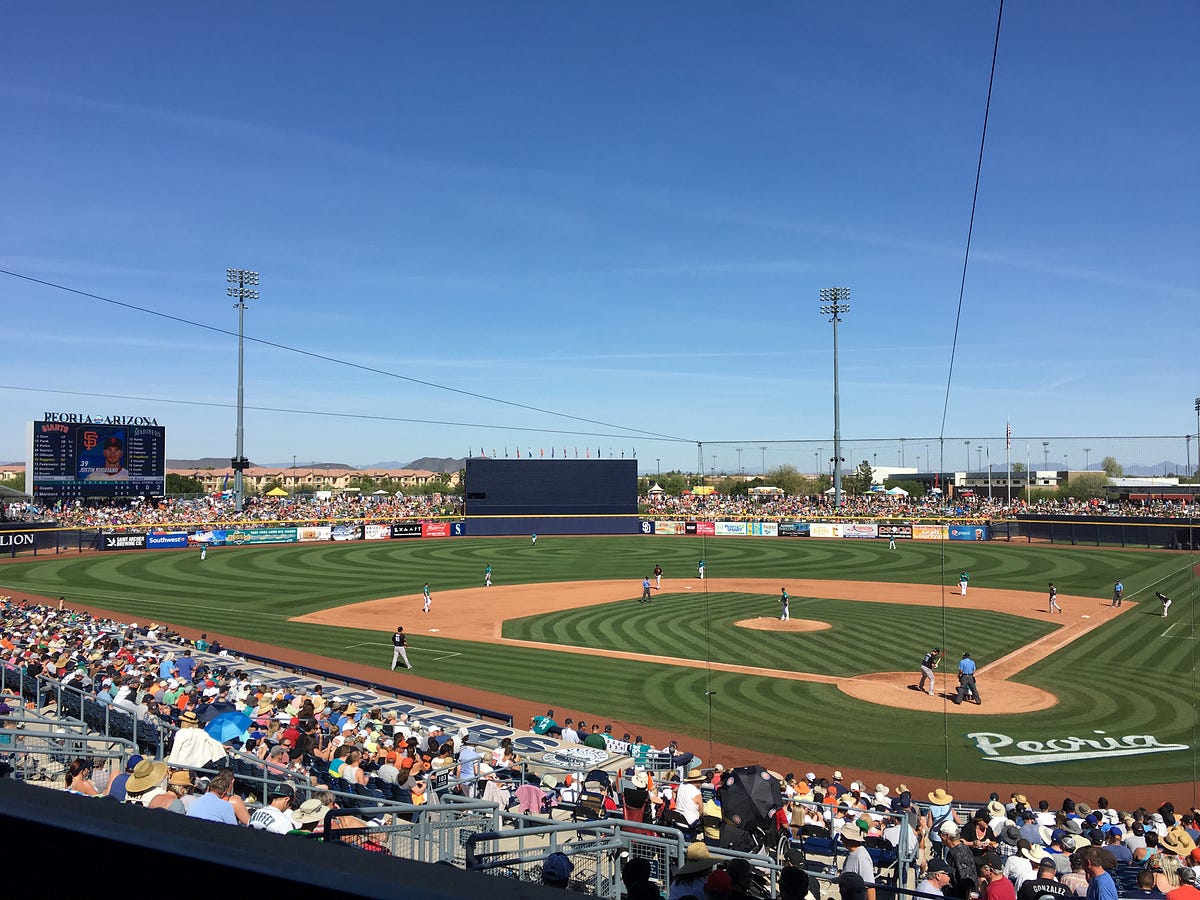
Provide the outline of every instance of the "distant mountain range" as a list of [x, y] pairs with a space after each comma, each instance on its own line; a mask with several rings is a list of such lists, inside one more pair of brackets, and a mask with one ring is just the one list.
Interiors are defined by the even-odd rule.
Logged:
[[1131, 477], [1159, 477], [1176, 475], [1187, 476], [1188, 465], [1175, 462], [1164, 461], [1153, 465], [1131, 465], [1124, 468], [1124, 475]]
[[[453, 473], [465, 468], [465, 458], [438, 458], [424, 457], [411, 462], [389, 461], [370, 464], [365, 466], [357, 466], [336, 462], [318, 462], [296, 463], [296, 469], [356, 469], [360, 470], [389, 469], [409, 469], [430, 471], [440, 473]], [[166, 466], [170, 469], [225, 469], [229, 467], [230, 457], [205, 457], [197, 459], [166, 459]], [[252, 466], [284, 470], [292, 468], [292, 462], [272, 463], [256, 463], [251, 461]]]

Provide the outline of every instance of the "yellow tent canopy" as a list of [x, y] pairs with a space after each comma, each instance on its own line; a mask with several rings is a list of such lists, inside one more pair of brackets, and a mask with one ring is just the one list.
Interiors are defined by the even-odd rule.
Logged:
[[268, 496], [276, 497], [287, 496], [288, 492], [281, 488], [277, 486], [265, 494]]

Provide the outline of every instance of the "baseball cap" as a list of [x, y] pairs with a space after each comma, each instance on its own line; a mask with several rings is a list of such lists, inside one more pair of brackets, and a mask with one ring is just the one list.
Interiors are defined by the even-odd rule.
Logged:
[[926, 868], [927, 874], [931, 875], [940, 872], [948, 872], [949, 870], [948, 864], [943, 859], [931, 859]]
[[556, 851], [545, 858], [543, 865], [543, 879], [553, 881], [568, 881], [575, 865], [566, 854]]
[[294, 801], [295, 797], [295, 793], [294, 788], [290, 785], [281, 783], [272, 786], [268, 792], [268, 798], [273, 800], [281, 797], [285, 797]]

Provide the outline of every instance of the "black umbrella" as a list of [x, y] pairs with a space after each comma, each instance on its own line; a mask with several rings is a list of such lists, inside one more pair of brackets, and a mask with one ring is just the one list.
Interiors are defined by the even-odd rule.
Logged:
[[755, 765], [735, 768], [726, 772], [721, 781], [720, 798], [723, 819], [743, 830], [758, 828], [771, 829], [775, 815], [783, 803], [778, 777], [763, 767]]

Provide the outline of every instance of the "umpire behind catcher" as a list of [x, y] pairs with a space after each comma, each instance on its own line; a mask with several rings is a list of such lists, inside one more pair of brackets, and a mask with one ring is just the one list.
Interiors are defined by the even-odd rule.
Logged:
[[975, 677], [976, 665], [969, 652], [964, 653], [959, 665], [958, 677], [959, 683], [953, 702], [957, 705], [962, 703], [969, 695], [977, 705], [981, 705], [981, 697], [978, 690]]

